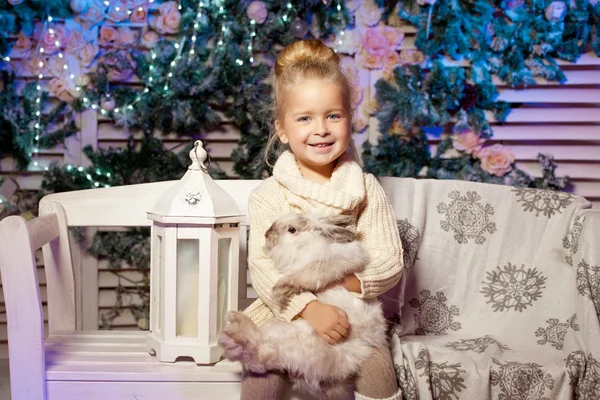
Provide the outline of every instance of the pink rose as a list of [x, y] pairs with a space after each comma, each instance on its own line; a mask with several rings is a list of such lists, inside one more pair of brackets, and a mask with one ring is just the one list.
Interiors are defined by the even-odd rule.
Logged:
[[[31, 74], [36, 76], [41, 73], [44, 74], [47, 70], [47, 62], [46, 58], [38, 53], [36, 53], [27, 60], [26, 64], [26, 68]], [[39, 64], [42, 63], [42, 65]]]
[[118, 31], [118, 35], [115, 43], [119, 47], [126, 48], [131, 46], [137, 41], [138, 35], [137, 31], [132, 30], [128, 27], [121, 27]]
[[62, 101], [68, 102], [73, 100], [73, 97], [70, 93], [69, 87], [70, 85], [66, 79], [62, 78], [54, 78], [48, 82], [48, 87], [49, 93], [53, 96], [58, 98]]
[[453, 144], [457, 150], [471, 154], [478, 152], [482, 147], [485, 139], [481, 138], [479, 134], [474, 132], [471, 130], [463, 130], [456, 133], [452, 136]]
[[404, 34], [398, 31], [398, 29], [393, 27], [387, 26], [380, 27], [383, 31], [383, 35], [385, 36], [388, 43], [392, 49], [396, 50], [400, 49], [404, 40]]
[[105, 47], [111, 46], [117, 38], [119, 34], [116, 28], [112, 26], [104, 24], [106, 25], [102, 25], [99, 31], [99, 45]]
[[83, 25], [86, 29], [99, 23], [104, 20], [104, 13], [98, 8], [94, 6], [90, 6], [87, 12], [83, 14], [79, 15]]
[[89, 67], [93, 62], [99, 52], [99, 48], [97, 44], [92, 42], [89, 42], [79, 51], [78, 56], [80, 60], [80, 64], [85, 67]]
[[106, 18], [116, 23], [126, 21], [129, 16], [127, 6], [121, 3], [117, 3], [116, 5], [112, 5], [110, 6], [106, 15]]
[[139, 6], [134, 8], [132, 13], [130, 17], [130, 22], [135, 23], [143, 23], [147, 22], [148, 12], [146, 7]]
[[66, 43], [65, 50], [68, 54], [73, 54], [79, 51], [84, 46], [86, 42], [83, 37], [81, 30], [74, 29], [69, 31], [69, 36]]
[[418, 50], [414, 49], [409, 49], [407, 50], [402, 50], [400, 53], [400, 60], [401, 64], [419, 64], [424, 61], [424, 56], [422, 52]]
[[506, 148], [499, 144], [496, 144], [492, 146], [484, 148], [475, 154], [481, 161], [481, 166], [483, 170], [493, 175], [499, 176], [503, 176], [512, 170], [512, 165], [515, 161], [515, 155], [510, 149]]
[[75, 85], [79, 86], [80, 87], [84, 87], [90, 84], [91, 80], [89, 76], [84, 74], [83, 74], [75, 77], [74, 81]]
[[174, 1], [169, 1], [164, 3], [159, 7], [160, 15], [152, 20], [152, 24], [153, 28], [163, 34], [174, 34], [178, 32], [179, 27], [181, 19], [181, 15], [177, 8], [177, 3]]
[[25, 35], [23, 31], [20, 31], [16, 42], [13, 47], [13, 49], [20, 51], [26, 51], [30, 50], [33, 46], [33, 42], [31, 38]]
[[156, 32], [151, 30], [146, 30], [148, 31], [144, 32], [141, 38], [140, 42], [142, 46], [148, 49], [151, 49], [155, 47], [159, 40], [159, 36]]
[[360, 66], [370, 69], [378, 69], [382, 67], [383, 59], [388, 53], [390, 49], [387, 39], [379, 27], [366, 28], [361, 37], [358, 62]]
[[48, 62], [47, 67], [48, 65], [48, 70], [52, 76], [57, 77], [63, 77], [66, 75], [66, 71], [65, 67], [66, 63], [65, 58], [61, 58], [54, 56], [49, 59]]
[[8, 0], [9, 3], [14, 6], [14, 5], [18, 5], [22, 3], [25, 0]]
[[383, 58], [383, 71], [385, 79], [390, 80], [393, 74], [394, 69], [401, 64], [399, 54], [395, 51], [391, 51]]
[[246, 11], [247, 17], [259, 24], [263, 24], [266, 20], [268, 15], [268, 11], [264, 2], [260, 1], [252, 1], [249, 5]]
[[365, 30], [361, 38], [361, 44], [362, 48], [366, 50], [370, 54], [380, 57], [384, 57], [388, 53], [389, 49], [389, 43], [387, 37], [383, 34], [383, 30], [378, 27], [372, 27]]
[[59, 48], [64, 48], [67, 40], [66, 35], [66, 31], [63, 25], [49, 26], [43, 33], [41, 40], [41, 46], [43, 47], [46, 54], [51, 54], [59, 50]]
[[352, 89], [352, 97], [356, 104], [360, 104], [363, 98], [363, 89], [360, 82], [358, 70], [354, 61], [352, 57], [344, 56], [341, 59], [340, 68], [342, 72], [346, 77]]
[[161, 15], [165, 15], [178, 11], [178, 3], [175, 1], [169, 1], [162, 3], [159, 8], [159, 11]]
[[365, 118], [359, 117], [357, 118], [353, 118], [352, 125], [353, 131], [359, 133], [364, 131], [368, 126], [368, 122]]

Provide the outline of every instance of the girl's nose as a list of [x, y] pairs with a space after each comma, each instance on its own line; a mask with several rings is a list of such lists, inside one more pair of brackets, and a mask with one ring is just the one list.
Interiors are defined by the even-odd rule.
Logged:
[[315, 134], [321, 136], [325, 136], [329, 135], [329, 130], [327, 126], [326, 120], [321, 119], [317, 119], [317, 124], [315, 128]]

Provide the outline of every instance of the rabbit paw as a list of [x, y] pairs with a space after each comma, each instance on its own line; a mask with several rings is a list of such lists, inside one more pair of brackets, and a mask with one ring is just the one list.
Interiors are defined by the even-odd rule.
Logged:
[[223, 348], [225, 357], [232, 361], [240, 361], [249, 371], [257, 373], [266, 373], [266, 368], [259, 360], [259, 348], [261, 336], [259, 330], [252, 320], [242, 313], [238, 312], [228, 312], [226, 315], [227, 324], [219, 336], [218, 343]]

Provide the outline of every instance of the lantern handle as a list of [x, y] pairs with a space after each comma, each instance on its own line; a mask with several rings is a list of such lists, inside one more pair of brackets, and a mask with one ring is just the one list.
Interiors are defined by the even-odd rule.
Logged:
[[[202, 141], [196, 140], [194, 143], [194, 148], [190, 151], [189, 155], [192, 161], [192, 165], [190, 165], [189, 169], [197, 170], [201, 170], [207, 174], [211, 164], [211, 160], [206, 150], [204, 149]], [[207, 166], [204, 165], [205, 160], [207, 160]]]

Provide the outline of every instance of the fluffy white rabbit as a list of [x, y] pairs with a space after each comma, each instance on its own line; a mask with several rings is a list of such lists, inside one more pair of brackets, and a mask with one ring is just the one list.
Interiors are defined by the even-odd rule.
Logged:
[[316, 334], [308, 322], [302, 319], [286, 322], [271, 318], [258, 328], [245, 314], [238, 312], [229, 312], [226, 316], [228, 323], [219, 338], [219, 344], [223, 347], [225, 357], [233, 361], [241, 361], [246, 369], [255, 373], [273, 371], [286, 372], [297, 388], [318, 397], [331, 399], [346, 395], [351, 387], [352, 380], [374, 348], [387, 345], [386, 324], [380, 302], [376, 299], [364, 300], [340, 286], [328, 285], [340, 281], [348, 274], [362, 271], [368, 262], [368, 255], [349, 227], [353, 222], [353, 218], [348, 216], [319, 217], [313, 215], [289, 214], [275, 221], [266, 233], [266, 250], [272, 259], [281, 276], [273, 289], [273, 297], [284, 310], [291, 295], [306, 291], [314, 292], [320, 302], [337, 306], [347, 313], [351, 328], [346, 340], [331, 346]]

